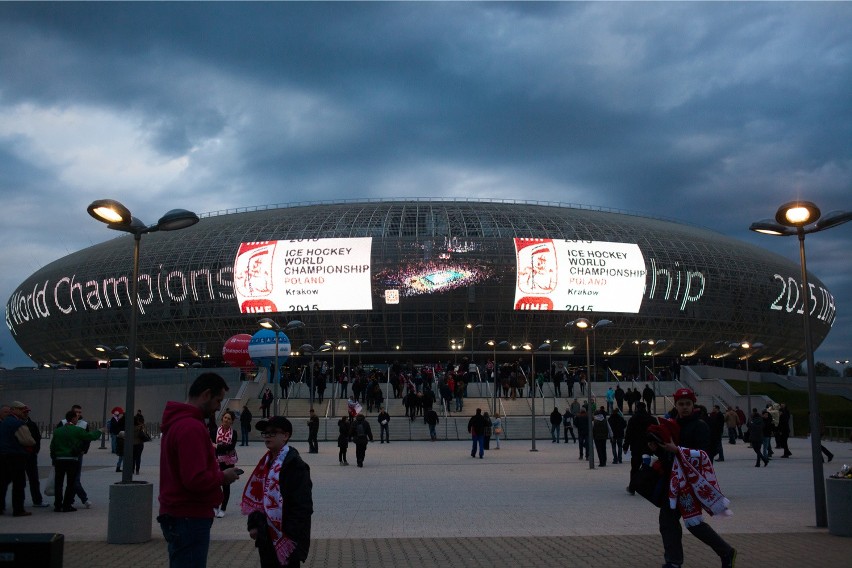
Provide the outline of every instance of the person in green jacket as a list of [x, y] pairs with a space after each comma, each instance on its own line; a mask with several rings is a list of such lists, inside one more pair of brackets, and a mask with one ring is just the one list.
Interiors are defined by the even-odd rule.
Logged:
[[[55, 470], [54, 495], [54, 512], [72, 512], [77, 510], [73, 505], [75, 480], [79, 463], [79, 457], [82, 451], [83, 445], [86, 441], [95, 441], [106, 433], [106, 428], [90, 432], [76, 426], [78, 419], [78, 414], [73, 410], [66, 412], [66, 423], [55, 430], [50, 443], [50, 454]], [[67, 477], [67, 483], [63, 494], [63, 483]]]

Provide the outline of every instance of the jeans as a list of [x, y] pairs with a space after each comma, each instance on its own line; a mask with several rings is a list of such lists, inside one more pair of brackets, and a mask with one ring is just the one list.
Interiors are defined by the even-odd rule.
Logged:
[[85, 504], [88, 500], [87, 493], [83, 487], [81, 481], [81, 475], [83, 467], [83, 454], [79, 458], [79, 467], [76, 473], [76, 476], [74, 480], [75, 494], [80, 499], [81, 503]]
[[[680, 520], [680, 513], [677, 509], [673, 509], [663, 506], [659, 512], [659, 528], [664, 546], [664, 558], [666, 562], [674, 564], [683, 564], [684, 560], [682, 542], [682, 530]], [[712, 549], [720, 558], [730, 553], [733, 548], [706, 523], [702, 522], [694, 526], [687, 527], [690, 533]]]
[[482, 458], [484, 454], [484, 435], [472, 434], [472, 445], [471, 456], [475, 457], [478, 444], [479, 450], [479, 457]]
[[551, 424], [551, 432], [552, 442], [557, 443], [559, 442], [560, 434], [559, 429], [560, 431], [560, 424], [556, 423], [558, 424]]
[[157, 519], [160, 524], [164, 537], [168, 545], [169, 568], [206, 568], [210, 537], [210, 531], [214, 518], [180, 518], [167, 515], [160, 515]]
[[435, 440], [437, 437], [436, 430], [436, 426], [429, 423], [428, 428], [429, 426], [430, 439]]
[[575, 444], [577, 440], [572, 426], [565, 426], [564, 429], [564, 439], [565, 443], [568, 443], [568, 439], [569, 431], [572, 439]]
[[590, 452], [589, 443], [589, 438], [587, 434], [580, 433], [578, 434], [579, 450], [579, 456], [581, 459], [584, 457], [584, 453]]
[[44, 501], [41, 492], [37, 461], [38, 455], [34, 453], [27, 455], [26, 468], [26, 474], [33, 504], [40, 504]]
[[240, 446], [249, 446], [249, 437], [251, 429], [251, 424], [245, 425], [241, 425], [241, 441]]
[[26, 474], [26, 455], [22, 454], [5, 454], [0, 457], [0, 499], [0, 510], [5, 509], [5, 502], [8, 485], [12, 484], [12, 508], [14, 514], [24, 513]]
[[599, 466], [605, 466], [607, 463], [607, 453], [606, 449], [607, 441], [606, 439], [594, 439], [594, 442], [599, 461]]
[[56, 459], [55, 464], [54, 493], [54, 509], [69, 509], [72, 505], [74, 498], [74, 480], [76, 476], [79, 463], [76, 459]]
[[771, 442], [771, 438], [766, 436], [763, 440], [762, 447], [762, 452], [764, 457], [767, 458], [771, 455], [771, 448], [770, 450]]
[[766, 436], [765, 441], [766, 439], [765, 445], [767, 457], [770, 457], [774, 455], [774, 452], [772, 448], [772, 436], [770, 436], [772, 435]]
[[385, 442], [386, 440], [389, 444], [389, 424], [380, 424], [380, 442]]
[[623, 456], [622, 451], [624, 440], [623, 438], [611, 438], [611, 445], [613, 457], [613, 463], [622, 463]]

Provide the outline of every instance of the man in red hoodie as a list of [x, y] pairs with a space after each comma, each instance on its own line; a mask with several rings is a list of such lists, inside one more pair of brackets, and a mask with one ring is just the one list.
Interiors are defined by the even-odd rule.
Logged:
[[220, 470], [204, 419], [213, 419], [228, 388], [224, 379], [216, 373], [203, 373], [194, 382], [189, 390], [186, 403], [170, 401], [166, 405], [161, 423], [160, 489], [159, 494], [160, 514], [157, 518], [167, 542], [170, 568], [205, 568], [215, 508], [221, 503], [223, 496], [221, 486], [237, 480], [242, 471], [236, 468]]

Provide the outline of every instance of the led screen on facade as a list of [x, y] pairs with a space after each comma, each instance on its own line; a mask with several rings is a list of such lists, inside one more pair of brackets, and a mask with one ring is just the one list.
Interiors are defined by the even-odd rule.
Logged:
[[514, 242], [517, 261], [515, 300], [515, 310], [549, 310], [583, 312], [608, 312], [639, 313], [645, 285], [646, 270], [643, 256], [637, 244], [611, 242], [515, 238]]
[[247, 242], [240, 244], [234, 265], [234, 286], [241, 313], [281, 312], [286, 311], [315, 311], [372, 309], [370, 277], [370, 260], [372, 239], [368, 237]]

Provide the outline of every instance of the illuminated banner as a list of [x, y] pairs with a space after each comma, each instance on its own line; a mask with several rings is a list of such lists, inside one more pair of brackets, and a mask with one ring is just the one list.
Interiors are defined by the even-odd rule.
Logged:
[[372, 237], [249, 242], [240, 244], [234, 266], [234, 286], [241, 313], [249, 313], [324, 310], [343, 310], [372, 309], [370, 262]]
[[517, 263], [515, 302], [515, 310], [545, 310], [587, 312], [616, 312], [639, 313], [645, 285], [646, 270], [643, 256], [637, 244], [590, 241], [576, 241], [545, 239], [526, 239], [514, 238]]

